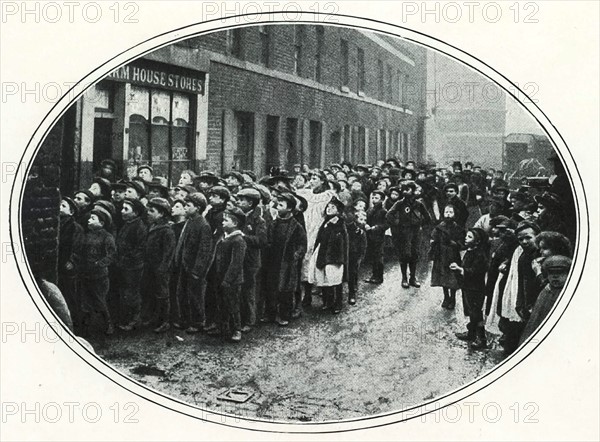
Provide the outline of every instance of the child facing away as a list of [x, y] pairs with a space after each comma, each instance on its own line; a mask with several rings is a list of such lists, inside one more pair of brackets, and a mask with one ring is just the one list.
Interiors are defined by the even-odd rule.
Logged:
[[207, 334], [214, 335], [229, 336], [230, 341], [239, 342], [242, 337], [242, 331], [240, 305], [241, 290], [243, 279], [244, 260], [247, 247], [242, 231], [247, 217], [241, 209], [235, 207], [230, 210], [224, 211], [222, 225], [224, 234], [217, 242], [215, 250], [215, 279], [218, 289], [218, 296], [217, 300], [218, 306], [220, 327], [215, 330], [211, 330]]
[[458, 339], [471, 342], [470, 349], [479, 350], [487, 348], [487, 343], [484, 325], [483, 308], [485, 293], [485, 277], [488, 266], [487, 235], [483, 229], [477, 228], [471, 228], [466, 232], [465, 241], [466, 252], [463, 257], [461, 265], [454, 263], [450, 264], [450, 269], [456, 272], [462, 292], [464, 314], [470, 318], [467, 327], [467, 332], [455, 333]]
[[443, 220], [433, 229], [430, 243], [429, 260], [433, 262], [431, 276], [431, 287], [442, 287], [443, 291], [444, 297], [441, 307], [449, 310], [454, 309], [456, 292], [459, 287], [459, 282], [456, 273], [450, 270], [451, 263], [461, 263], [460, 250], [462, 249], [464, 238], [464, 230], [455, 222], [455, 209], [453, 205], [445, 205], [443, 212]]

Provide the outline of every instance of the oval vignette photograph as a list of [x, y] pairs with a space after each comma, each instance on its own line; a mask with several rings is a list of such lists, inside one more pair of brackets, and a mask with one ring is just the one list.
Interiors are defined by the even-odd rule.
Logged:
[[93, 84], [69, 106], [44, 139], [28, 169], [21, 201], [21, 229], [28, 266], [43, 296], [64, 325], [98, 358], [147, 388], [205, 410], [272, 422], [311, 423], [357, 419], [399, 411], [444, 396], [486, 375], [522, 348], [556, 312], [555, 306], [569, 277], [578, 234], [578, 205], [569, 173], [550, 135], [516, 98], [523, 92], [507, 91], [481, 73], [445, 54], [402, 38], [352, 27], [283, 23], [230, 28], [180, 40], [131, 60]]

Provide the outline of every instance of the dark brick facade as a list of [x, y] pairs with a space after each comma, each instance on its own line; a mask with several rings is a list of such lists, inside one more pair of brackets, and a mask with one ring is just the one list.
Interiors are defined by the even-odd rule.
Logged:
[[22, 220], [22, 230], [25, 246], [25, 253], [34, 275], [56, 283], [57, 274], [60, 194], [59, 190], [61, 171], [61, 150], [63, 135], [63, 120], [61, 119], [51, 130], [41, 147], [32, 165], [24, 191], [21, 216]]

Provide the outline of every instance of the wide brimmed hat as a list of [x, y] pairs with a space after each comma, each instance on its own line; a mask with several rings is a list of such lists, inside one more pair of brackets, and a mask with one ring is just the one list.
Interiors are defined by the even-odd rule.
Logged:
[[138, 194], [140, 198], [145, 196], [147, 192], [145, 184], [143, 183], [139, 180], [132, 180], [127, 182], [126, 183], [126, 187], [135, 189]]

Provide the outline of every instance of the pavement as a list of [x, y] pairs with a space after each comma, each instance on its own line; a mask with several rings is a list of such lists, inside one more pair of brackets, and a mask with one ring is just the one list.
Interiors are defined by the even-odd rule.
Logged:
[[[488, 372], [502, 360], [502, 351], [493, 339], [488, 350], [473, 351], [455, 337], [454, 332], [463, 330], [467, 320], [463, 315], [459, 292], [455, 311], [447, 311], [440, 306], [443, 297], [441, 288], [431, 288], [427, 279], [428, 263], [421, 263], [422, 288], [402, 289], [399, 264], [386, 264], [385, 282], [377, 287], [361, 282], [357, 305], [346, 305], [339, 315], [320, 311], [320, 297], [314, 297], [313, 307], [306, 308], [301, 318], [284, 328], [273, 324], [262, 324], [243, 336], [242, 342], [234, 343], [202, 334], [192, 336], [173, 329], [159, 336], [148, 329], [124, 332], [92, 342], [97, 353], [118, 370], [151, 388], [205, 409], [272, 421], [314, 422], [355, 418], [399, 410], [437, 397], [464, 385]], [[232, 390], [251, 397], [242, 404], [222, 399]]]

